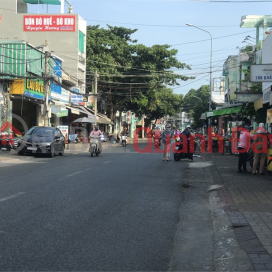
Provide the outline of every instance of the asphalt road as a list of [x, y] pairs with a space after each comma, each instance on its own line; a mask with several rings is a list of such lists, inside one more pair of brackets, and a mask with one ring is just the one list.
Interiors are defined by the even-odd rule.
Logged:
[[57, 156], [52, 159], [44, 157], [24, 156], [18, 159], [17, 155], [10, 155], [12, 160], [0, 165], [1, 183], [0, 198], [0, 271], [21, 270], [34, 271], [62, 270], [77, 271], [133, 271], [165, 271], [169, 269], [172, 257], [177, 226], [180, 220], [179, 213], [182, 201], [182, 181], [184, 167], [189, 163], [162, 162], [162, 154], [140, 154], [135, 152], [131, 144], [125, 149], [118, 144], [116, 147], [105, 147], [104, 152], [98, 157], [91, 158], [89, 153], [78, 150], [67, 152], [63, 157]]

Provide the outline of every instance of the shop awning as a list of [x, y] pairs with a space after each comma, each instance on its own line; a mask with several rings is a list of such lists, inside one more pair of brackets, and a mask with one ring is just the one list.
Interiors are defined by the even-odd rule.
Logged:
[[66, 106], [66, 108], [71, 110], [71, 113], [79, 115], [81, 113], [88, 115], [87, 114], [86, 112], [81, 110], [77, 108]]
[[206, 112], [206, 116], [207, 118], [217, 116], [229, 115], [231, 114], [238, 113], [240, 112], [242, 107], [232, 107], [234, 108], [229, 108], [216, 110], [212, 111]]
[[[100, 113], [98, 114], [97, 115], [97, 119], [98, 119], [97, 123], [104, 124], [114, 124], [111, 120], [104, 115]], [[91, 118], [95, 118], [94, 115], [94, 114], [93, 110], [90, 109], [83, 106], [78, 106], [83, 108], [85, 108], [83, 109], [87, 112], [88, 110], [88, 114], [92, 114], [90, 116]]]

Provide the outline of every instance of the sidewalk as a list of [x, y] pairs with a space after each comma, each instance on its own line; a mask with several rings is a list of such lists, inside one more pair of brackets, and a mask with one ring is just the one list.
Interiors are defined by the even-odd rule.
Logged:
[[[202, 155], [202, 161], [207, 163], [207, 171], [211, 172], [215, 184], [224, 185], [223, 189], [219, 190], [218, 194], [223, 205], [223, 209], [228, 214], [237, 239], [240, 245], [247, 253], [255, 269], [259, 271], [272, 270], [272, 177], [268, 173], [264, 176], [246, 174], [242, 173], [237, 173], [238, 167], [238, 157], [225, 154], [224, 155], [215, 153], [209, 154], [206, 153]], [[248, 170], [252, 169], [248, 164]]]

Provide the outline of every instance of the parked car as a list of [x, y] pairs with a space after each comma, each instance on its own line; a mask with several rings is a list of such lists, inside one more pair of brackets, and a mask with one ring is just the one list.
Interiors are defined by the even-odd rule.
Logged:
[[55, 154], [64, 155], [65, 145], [65, 138], [61, 132], [58, 128], [50, 127], [40, 127], [36, 126], [31, 128], [18, 142], [18, 146], [17, 150], [19, 155], [23, 155], [25, 153], [38, 153], [49, 154], [52, 159]]

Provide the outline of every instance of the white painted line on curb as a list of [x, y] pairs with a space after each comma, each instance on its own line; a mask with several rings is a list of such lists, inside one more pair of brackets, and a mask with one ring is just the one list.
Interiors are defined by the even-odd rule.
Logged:
[[25, 194], [25, 192], [20, 192], [18, 193], [10, 196], [4, 197], [6, 198], [2, 198], [1, 197], [0, 202], [3, 202], [12, 198], [14, 198], [20, 195]]
[[112, 161], [106, 161], [108, 162], [104, 162], [103, 164], [110, 163]]

